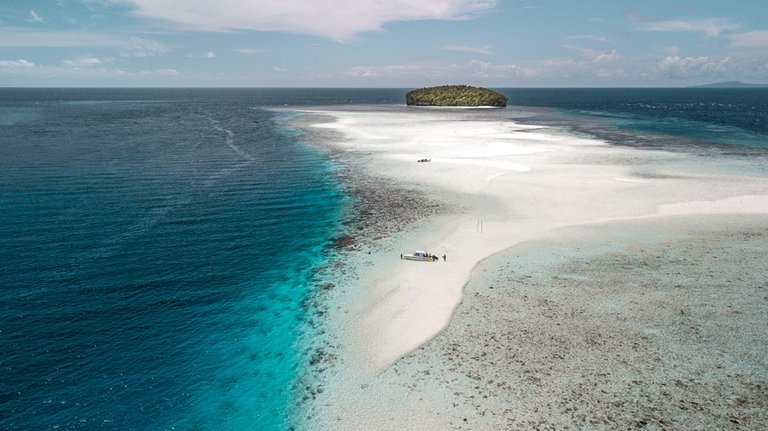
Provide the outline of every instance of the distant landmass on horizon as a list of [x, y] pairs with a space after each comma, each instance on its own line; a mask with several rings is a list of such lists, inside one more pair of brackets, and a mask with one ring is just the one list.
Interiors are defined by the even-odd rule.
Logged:
[[725, 82], [721, 82], [709, 84], [699, 85], [693, 86], [689, 88], [768, 88], [768, 84], [758, 84], [746, 83], [738, 81], [729, 81]]

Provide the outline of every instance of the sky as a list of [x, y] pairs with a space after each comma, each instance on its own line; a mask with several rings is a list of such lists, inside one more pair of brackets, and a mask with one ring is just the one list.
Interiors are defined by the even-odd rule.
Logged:
[[255, 0], [0, 0], [0, 87], [30, 86], [155, 87], [416, 87], [457, 83], [494, 87], [675, 87], [729, 81], [768, 84], [768, 0]]

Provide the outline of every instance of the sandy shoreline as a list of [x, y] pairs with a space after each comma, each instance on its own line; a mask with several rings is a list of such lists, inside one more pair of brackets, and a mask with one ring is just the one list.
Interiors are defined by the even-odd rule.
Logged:
[[[761, 175], [735, 175], [722, 167], [723, 161], [661, 151], [613, 147], [596, 140], [509, 121], [509, 113], [382, 110], [373, 112], [360, 110], [307, 112], [294, 123], [325, 144], [348, 168], [346, 181], [370, 202], [357, 210], [363, 211], [353, 249], [345, 255], [344, 272], [329, 270], [338, 280], [324, 300], [323, 314], [329, 341], [317, 361], [325, 373], [316, 377], [313, 406], [306, 412], [307, 425], [322, 429], [527, 429], [535, 423], [516, 420], [542, 420], [560, 429], [565, 423], [596, 428], [630, 424], [629, 418], [611, 418], [599, 424], [564, 413], [562, 409], [597, 408], [588, 396], [546, 414], [532, 413], [531, 394], [539, 394], [532, 385], [529, 391], [495, 389], [484, 394], [492, 402], [475, 399], [492, 386], [481, 374], [494, 366], [479, 359], [456, 365], [452, 359], [489, 334], [517, 333], [526, 326], [519, 320], [509, 327], [472, 334], [460, 328], [474, 327], [507, 316], [521, 290], [543, 285], [524, 282], [491, 304], [471, 303], [462, 295], [478, 280], [478, 270], [500, 275], [512, 249], [552, 240], [563, 250], [581, 249], [600, 250], [603, 243], [588, 242], [610, 231], [623, 234], [627, 242], [665, 232], [647, 246], [652, 248], [677, 236], [679, 248], [697, 235], [678, 236], [681, 226], [694, 226], [705, 217], [698, 232], [711, 232], [713, 227], [740, 214], [739, 223], [729, 222], [730, 232], [764, 226], [768, 212], [768, 181]], [[425, 263], [401, 261], [398, 253], [422, 248], [447, 257], [447, 262]], [[476, 389], [464, 382], [461, 394], [476, 392], [471, 401], [458, 395], [452, 382], [443, 380], [458, 368], [465, 377], [478, 372]], [[511, 342], [488, 338], [478, 358], [509, 350]], [[561, 319], [551, 319], [535, 330], [567, 338], [575, 335], [561, 329]], [[559, 304], [565, 299], [574, 314], [580, 299], [563, 287], [549, 299]], [[549, 353], [547, 346], [529, 338], [531, 355]], [[508, 364], [495, 374], [506, 381], [519, 377]], [[564, 229], [579, 233], [567, 249], [559, 233]], [[499, 407], [499, 394], [518, 393], [518, 401]], [[456, 353], [446, 355], [445, 341], [459, 334]], [[532, 263], [527, 278], [541, 277], [542, 265]], [[591, 369], [588, 361], [571, 366], [572, 373]], [[540, 375], [553, 396], [559, 386]], [[765, 313], [752, 316], [766, 330]], [[488, 291], [490, 283], [485, 281], [474, 292]], [[585, 349], [573, 348], [566, 352], [583, 353]], [[608, 325], [607, 318], [592, 325]], [[529, 319], [540, 320], [541, 314], [533, 314]], [[615, 250], [611, 237], [603, 237]], [[634, 285], [623, 284], [625, 292]]]

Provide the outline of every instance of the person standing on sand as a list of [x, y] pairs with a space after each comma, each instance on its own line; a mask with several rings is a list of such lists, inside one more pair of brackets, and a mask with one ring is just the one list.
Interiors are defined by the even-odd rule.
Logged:
[[447, 260], [446, 256], [444, 253], [443, 258], [444, 262], [448, 261]]

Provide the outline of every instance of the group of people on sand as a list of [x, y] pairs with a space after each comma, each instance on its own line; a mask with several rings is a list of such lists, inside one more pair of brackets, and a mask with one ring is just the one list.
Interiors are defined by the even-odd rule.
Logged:
[[431, 162], [431, 159], [429, 159], [423, 158], [425, 159], [421, 159], [417, 160], [418, 163]]
[[[427, 257], [432, 259], [432, 261], [439, 261], [440, 257], [436, 255], [431, 254], [427, 254]], [[443, 258], [443, 260], [446, 261], [446, 256], [444, 253]]]

